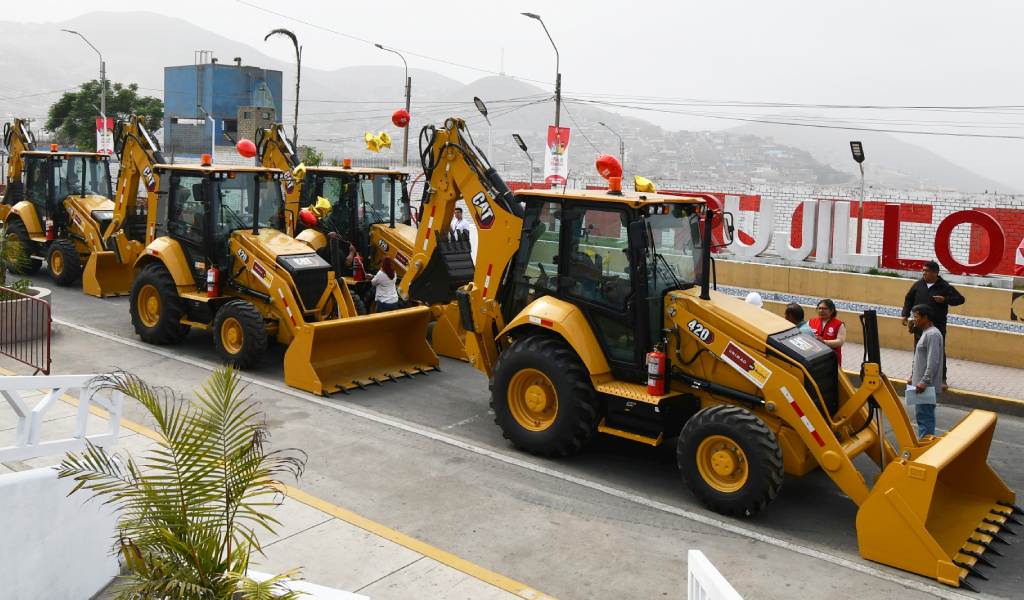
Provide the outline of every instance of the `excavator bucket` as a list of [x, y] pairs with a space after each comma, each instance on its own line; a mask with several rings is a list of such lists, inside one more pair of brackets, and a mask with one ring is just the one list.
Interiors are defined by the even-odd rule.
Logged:
[[427, 327], [430, 320], [430, 309], [426, 307], [414, 307], [395, 311], [308, 324], [299, 328], [285, 355], [284, 364], [285, 381], [288, 385], [322, 395], [375, 385], [381, 385], [384, 380], [394, 380], [400, 377], [413, 377], [439, 368], [439, 359], [427, 342]]
[[133, 278], [133, 272], [132, 265], [120, 263], [113, 251], [98, 251], [90, 253], [82, 277], [83, 291], [87, 294], [98, 297], [126, 295], [130, 292]]
[[975, 565], [993, 566], [991, 545], [1009, 525], [1017, 522], [1014, 494], [986, 462], [996, 423], [996, 414], [975, 409], [950, 431], [935, 440], [915, 457], [900, 457], [886, 466], [867, 499], [860, 506], [856, 521], [860, 552], [865, 558], [930, 577], [948, 585], [972, 587], [965, 579], [970, 575], [984, 577]]

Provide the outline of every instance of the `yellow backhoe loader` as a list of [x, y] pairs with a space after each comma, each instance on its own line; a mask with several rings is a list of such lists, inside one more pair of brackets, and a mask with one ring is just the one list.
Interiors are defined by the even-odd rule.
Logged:
[[[179, 342], [191, 328], [211, 331], [217, 352], [224, 361], [246, 369], [261, 359], [270, 337], [288, 346], [284, 359], [284, 376], [286, 384], [321, 395], [436, 369], [438, 360], [425, 341], [430, 310], [419, 308], [358, 317], [350, 293], [327, 262], [306, 246], [281, 231], [286, 225], [280, 170], [257, 167], [213, 166], [206, 156], [200, 165], [164, 164], [158, 148], [137, 116], [118, 127], [116, 145], [123, 164], [118, 186], [115, 221], [123, 226], [108, 236], [119, 264], [129, 265], [134, 277], [129, 297], [133, 329], [147, 343], [168, 344]], [[144, 227], [137, 227], [129, 216], [143, 214], [135, 205], [140, 180], [148, 192]], [[102, 280], [105, 263], [99, 263], [97, 277]]]
[[101, 153], [61, 151], [53, 143], [48, 151], [37, 150], [33, 135], [24, 119], [15, 119], [4, 126], [4, 145], [8, 153], [8, 183], [0, 210], [0, 221], [7, 223], [8, 235], [17, 238], [30, 255], [30, 261], [20, 269], [27, 275], [39, 271], [45, 258], [50, 276], [58, 286], [75, 285], [81, 278], [85, 262], [101, 249], [101, 233], [112, 218], [114, 205], [110, 198], [111, 183], [108, 156]]
[[[332, 261], [328, 234], [334, 233], [355, 246], [357, 253], [366, 260], [366, 270], [370, 275], [377, 270], [385, 256], [395, 260], [396, 272], [400, 278], [406, 272], [417, 231], [412, 224], [406, 172], [392, 170], [343, 166], [308, 166], [301, 164], [281, 124], [276, 124], [271, 127], [257, 131], [257, 155], [263, 167], [280, 169], [285, 172], [284, 181], [289, 232], [315, 250], [326, 260]], [[440, 355], [465, 360], [464, 334], [458, 323], [453, 289], [430, 300], [433, 324], [430, 335], [432, 348]], [[325, 198], [331, 205], [330, 213], [319, 221], [317, 227], [304, 228], [297, 216], [301, 209], [314, 206], [319, 198]], [[373, 289], [366, 278], [357, 281], [349, 274], [346, 279], [357, 305], [369, 307], [373, 299]], [[464, 277], [473, 275], [471, 258], [461, 268]]]
[[[980, 574], [977, 563], [988, 564], [987, 551], [1018, 512], [1015, 495], [986, 462], [997, 415], [975, 409], [945, 435], [918, 438], [892, 385], [881, 370], [875, 314], [863, 315], [867, 352], [858, 386], [840, 370], [834, 351], [778, 316], [716, 291], [712, 282], [712, 230], [731, 219], [713, 210], [700, 195], [684, 197], [622, 191], [520, 191], [513, 195], [470, 138], [464, 120], [452, 118], [442, 128], [426, 127], [424, 165], [429, 191], [422, 211], [436, 216], [433, 227], [422, 221], [405, 286], [414, 299], [420, 278], [445, 271], [446, 243], [441, 237], [457, 198], [467, 197], [480, 234], [475, 275], [457, 294], [470, 362], [489, 377], [495, 421], [515, 447], [540, 455], [557, 458], [577, 453], [598, 433], [657, 447], [675, 437], [677, 460], [684, 482], [699, 500], [718, 513], [749, 518], [777, 496], [785, 474], [801, 476], [819, 467], [858, 507], [856, 527], [861, 556], [955, 586], [971, 586], [966, 577]], [[864, 453], [879, 466], [873, 486], [852, 461]]]

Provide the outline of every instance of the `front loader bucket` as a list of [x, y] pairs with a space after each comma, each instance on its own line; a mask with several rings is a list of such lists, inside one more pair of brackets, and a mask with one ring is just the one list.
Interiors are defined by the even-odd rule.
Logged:
[[990, 559], [998, 550], [989, 552], [990, 545], [1000, 538], [998, 534], [1017, 519], [1013, 516], [1015, 495], [986, 462], [996, 423], [996, 414], [975, 409], [950, 431], [933, 442], [914, 458], [899, 458], [887, 465], [867, 498], [859, 508], [856, 521], [860, 552], [865, 558], [932, 578], [949, 585], [971, 587], [964, 579], [969, 575], [981, 575], [975, 564], [991, 565]]
[[90, 253], [82, 278], [83, 290], [86, 294], [99, 297], [126, 295], [130, 292], [133, 278], [133, 270], [132, 265], [119, 263], [113, 251], [99, 251]]
[[426, 341], [427, 326], [430, 321], [430, 309], [426, 307], [415, 307], [395, 311], [308, 324], [299, 328], [285, 355], [284, 363], [285, 381], [288, 385], [320, 395], [342, 392], [402, 377], [411, 377], [439, 368], [439, 359]]

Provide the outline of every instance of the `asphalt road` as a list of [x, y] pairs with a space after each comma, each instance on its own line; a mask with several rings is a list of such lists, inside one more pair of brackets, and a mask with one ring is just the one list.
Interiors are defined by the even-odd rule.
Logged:
[[[682, 485], [674, 463], [673, 443], [654, 449], [600, 435], [579, 457], [550, 462], [515, 451], [503, 438], [489, 411], [486, 377], [465, 363], [443, 359], [443, 372], [343, 396], [320, 398], [283, 386], [281, 371], [282, 348], [273, 348], [261, 368], [246, 373], [253, 381], [247, 389], [266, 412], [274, 447], [300, 447], [310, 455], [300, 488], [560, 598], [684, 598], [687, 549], [700, 548], [746, 598], [960, 597], [970, 593], [861, 559], [856, 549], [855, 506], [819, 471], [802, 478], [787, 478], [779, 497], [760, 516], [744, 520], [722, 517], [703, 508]], [[216, 359], [209, 334], [193, 331], [181, 345], [155, 348], [141, 343], [131, 328], [126, 298], [95, 299], [73, 289], [54, 288], [44, 276], [35, 279], [53, 291], [54, 318], [58, 321], [53, 344], [53, 373], [88, 373], [124, 368], [185, 395], [198, 388]], [[1024, 420], [1001, 416], [988, 460], [1012, 489], [1024, 490]], [[1013, 598], [1024, 588], [1024, 549], [1020, 535], [987, 572], [990, 581], [975, 581], [982, 597]], [[939, 406], [938, 427], [948, 429], [966, 414], [962, 409]], [[878, 469], [866, 459], [859, 466], [870, 482]], [[144, 420], [137, 405], [125, 411], [129, 418]], [[0, 365], [25, 373], [9, 359], [0, 359]]]

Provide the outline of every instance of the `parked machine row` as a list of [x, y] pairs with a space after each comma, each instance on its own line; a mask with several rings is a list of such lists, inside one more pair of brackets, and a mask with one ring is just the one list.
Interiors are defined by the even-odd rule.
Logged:
[[[320, 395], [438, 368], [438, 357], [427, 343], [429, 323], [436, 352], [465, 359], [488, 377], [495, 422], [516, 448], [553, 459], [579, 453], [599, 433], [654, 447], [674, 441], [681, 478], [694, 496], [715, 512], [745, 518], [761, 512], [779, 493], [785, 476], [803, 476], [819, 468], [858, 506], [856, 529], [861, 556], [955, 586], [968, 586], [1017, 517], [1016, 496], [986, 462], [997, 415], [975, 409], [944, 436], [918, 438], [897, 392], [882, 371], [874, 313], [863, 315], [866, 353], [858, 385], [841, 370], [834, 351], [780, 317], [715, 290], [712, 253], [715, 238], [731, 238], [731, 220], [699, 194], [680, 196], [623, 190], [614, 178], [608, 190], [509, 190], [458, 117], [422, 130], [419, 148], [426, 182], [417, 227], [411, 225], [406, 174], [384, 170], [302, 166], [279, 125], [260, 133], [256, 146], [261, 167], [166, 164], [140, 118], [131, 118], [115, 132], [121, 167], [113, 200], [104, 196], [105, 156], [36, 150], [23, 121], [4, 131], [16, 186], [8, 188], [0, 216], [63, 285], [73, 282], [67, 265], [84, 265], [84, 291], [97, 296], [129, 293], [134, 330], [148, 343], [176, 343], [192, 328], [210, 331], [223, 360], [245, 368], [259, 359], [271, 338], [285, 345], [284, 382]], [[360, 315], [367, 283], [341, 266], [335, 238], [345, 239], [374, 268], [387, 255], [401, 266], [401, 291], [415, 306], [384, 314]], [[467, 242], [450, 236], [449, 223], [457, 201], [464, 200], [479, 234], [474, 262]], [[77, 189], [57, 182], [58, 169], [46, 168], [45, 185], [33, 183], [34, 165], [77, 162], [93, 176], [74, 172]], [[863, 453], [879, 468], [871, 484], [852, 462]], [[301, 211], [315, 208], [334, 216], [306, 223]], [[141, 183], [147, 201], [136, 201]]]

